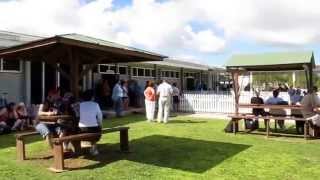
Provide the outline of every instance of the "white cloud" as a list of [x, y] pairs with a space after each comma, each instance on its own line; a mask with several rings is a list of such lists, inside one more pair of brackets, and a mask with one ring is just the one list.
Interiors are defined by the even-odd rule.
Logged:
[[[266, 0], [243, 0], [239, 1], [231, 0], [169, 0], [160, 2], [155, 0], [133, 0], [132, 5], [117, 9], [113, 9], [113, 0], [96, 0], [84, 5], [78, 0], [12, 0], [10, 1], [0, 1], [0, 29], [40, 35], [50, 35], [75, 32], [97, 37], [155, 51], [175, 57], [184, 55], [195, 57], [199, 54], [212, 54], [222, 52], [234, 39], [245, 38], [264, 44], [275, 45], [306, 45], [320, 42], [320, 1], [316, 0]], [[206, 26], [200, 28], [192, 26], [192, 22], [200, 22]], [[222, 30], [219, 34], [216, 29]]]

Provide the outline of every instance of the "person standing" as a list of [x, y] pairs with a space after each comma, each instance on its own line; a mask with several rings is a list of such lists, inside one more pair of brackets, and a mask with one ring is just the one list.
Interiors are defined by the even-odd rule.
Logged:
[[173, 90], [170, 84], [168, 84], [164, 79], [161, 84], [158, 86], [157, 90], [157, 94], [159, 97], [159, 102], [158, 106], [159, 106], [158, 112], [158, 116], [157, 119], [160, 124], [163, 121], [165, 123], [169, 122], [168, 121], [168, 120], [170, 109], [171, 101], [171, 97], [173, 93]]
[[116, 114], [117, 117], [121, 117], [122, 115], [123, 98], [123, 89], [121, 88], [122, 80], [115, 84], [115, 85], [112, 92], [112, 99], [114, 103], [114, 106]]
[[123, 98], [122, 96], [123, 102], [123, 108], [124, 110], [128, 110], [129, 102], [128, 89], [128, 85], [127, 81], [122, 81], [121, 87], [123, 91]]
[[154, 87], [154, 83], [152, 81], [148, 81], [148, 85], [144, 92], [145, 99], [145, 103], [146, 113], [147, 121], [150, 122], [154, 120], [155, 106], [156, 95]]
[[[100, 99], [101, 103], [99, 103], [105, 107], [105, 108], [109, 107], [111, 103], [110, 100], [111, 91], [108, 80], [104, 79], [103, 78], [101, 89], [100, 95]], [[101, 108], [103, 108], [102, 106]]]
[[180, 93], [180, 90], [178, 88], [176, 83], [173, 83], [173, 88], [172, 86], [173, 92], [173, 110], [174, 112], [178, 112], [179, 110]]

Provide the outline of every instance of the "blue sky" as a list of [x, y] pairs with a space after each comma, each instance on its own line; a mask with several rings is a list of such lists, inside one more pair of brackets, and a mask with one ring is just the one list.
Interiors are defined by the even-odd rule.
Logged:
[[232, 54], [245, 53], [255, 53], [285, 51], [314, 51], [316, 62], [320, 63], [320, 22], [320, 2], [316, 0], [308, 0], [308, 4], [303, 0], [246, 0], [237, 1], [231, 0], [136, 0], [66, 0], [62, 1], [40, 0], [22, 0], [18, 1], [12, 0], [0, 1], [0, 29], [38, 35], [50, 35], [66, 33], [80, 33], [160, 53], [178, 59], [209, 64], [213, 66], [222, 66]]

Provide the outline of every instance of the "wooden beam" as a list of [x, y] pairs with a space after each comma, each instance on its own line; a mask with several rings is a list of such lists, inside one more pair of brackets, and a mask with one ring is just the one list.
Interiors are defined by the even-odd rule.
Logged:
[[59, 72], [63, 77], [70, 81], [71, 79], [70, 74], [69, 74], [65, 71], [59, 66], [57, 65], [59, 64], [49, 64], [49, 65]]
[[70, 78], [71, 76], [70, 83], [70, 87], [71, 91], [76, 99], [80, 98], [79, 97], [79, 63], [78, 54], [74, 51], [72, 47], [67, 47], [68, 53], [68, 57], [70, 69]]
[[239, 105], [238, 107], [239, 103], [240, 93], [239, 78], [239, 72], [235, 71], [233, 71], [232, 73], [231, 71], [233, 82], [233, 88], [235, 96], [235, 113], [238, 114], [239, 112]]
[[81, 74], [80, 72], [80, 77], [82, 77], [96, 66], [99, 64], [100, 64], [101, 61], [105, 59], [109, 59], [107, 58], [100, 58], [96, 60], [91, 64], [88, 64], [84, 70], [82, 70]]

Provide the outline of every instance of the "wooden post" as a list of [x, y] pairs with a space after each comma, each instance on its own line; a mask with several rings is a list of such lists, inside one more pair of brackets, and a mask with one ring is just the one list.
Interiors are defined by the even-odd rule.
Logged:
[[71, 82], [70, 83], [70, 87], [71, 91], [77, 100], [79, 97], [79, 60], [77, 54], [75, 54], [71, 47], [69, 49], [68, 47], [69, 61], [70, 69], [70, 73], [71, 79], [70, 77]]
[[64, 159], [63, 148], [62, 143], [54, 143], [53, 149], [54, 163], [53, 168], [52, 170], [56, 172], [60, 172], [64, 170]]
[[308, 123], [310, 122], [307, 120], [305, 121], [304, 122], [303, 131], [304, 129], [303, 135], [304, 139], [307, 139]]
[[236, 119], [232, 119], [232, 124], [233, 122], [232, 126], [233, 124], [233, 132], [235, 136], [236, 134], [236, 122], [237, 120]]
[[239, 90], [240, 92], [239, 81], [239, 72], [237, 71], [233, 71], [232, 74], [233, 84], [233, 88], [235, 96], [235, 113], [238, 114], [239, 112], [239, 106], [238, 108], [239, 102], [240, 93]]
[[120, 150], [123, 152], [129, 152], [129, 144], [128, 135], [128, 131], [127, 129], [125, 130], [120, 130]]
[[16, 141], [16, 146], [17, 156], [17, 160], [21, 161], [25, 160], [25, 144], [23, 140], [24, 139], [17, 138]]
[[269, 125], [270, 121], [269, 119], [267, 120], [266, 121], [266, 137], [269, 138], [270, 128], [270, 123]]
[[180, 68], [180, 90], [182, 94], [184, 90], [184, 68]]

